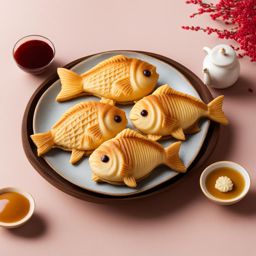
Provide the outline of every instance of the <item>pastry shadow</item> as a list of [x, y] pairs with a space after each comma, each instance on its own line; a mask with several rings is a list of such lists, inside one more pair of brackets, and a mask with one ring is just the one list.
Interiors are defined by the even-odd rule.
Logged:
[[40, 215], [36, 213], [35, 213], [28, 222], [23, 225], [20, 227], [12, 229], [6, 229], [8, 230], [6, 231], [15, 236], [20, 237], [27, 239], [36, 239], [43, 236], [47, 233], [47, 224], [44, 218]]
[[141, 199], [119, 201], [101, 205], [105, 210], [114, 214], [123, 215], [129, 217], [141, 219], [151, 219], [161, 217], [172, 214], [185, 208], [189, 206], [200, 194], [200, 189], [198, 183], [199, 178], [200, 174], [199, 168], [197, 170], [187, 174], [187, 176], [180, 180], [164, 191], [158, 193]]

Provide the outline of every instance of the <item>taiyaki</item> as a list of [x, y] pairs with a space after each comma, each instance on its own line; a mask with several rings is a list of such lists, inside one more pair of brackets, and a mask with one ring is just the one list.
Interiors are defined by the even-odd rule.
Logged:
[[164, 136], [170, 135], [179, 140], [185, 140], [185, 136], [184, 133], [188, 134], [192, 134], [200, 131], [198, 124], [199, 119], [204, 118], [208, 118], [223, 125], [227, 125], [228, 121], [222, 109], [222, 107], [224, 96], [220, 96], [216, 98], [207, 105], [199, 99], [184, 93], [174, 90], [167, 85], [163, 85], [156, 90], [153, 94], [145, 97], [136, 103], [130, 111], [130, 118], [134, 126], [143, 133], [148, 134], [148, 139], [157, 140]]
[[125, 184], [129, 187], [136, 187], [138, 181], [149, 175], [155, 167], [161, 164], [165, 164], [170, 168], [179, 172], [185, 172], [186, 168], [180, 159], [179, 153], [181, 142], [172, 143], [169, 147], [164, 148], [158, 143], [148, 139], [144, 136], [133, 130], [129, 129], [125, 129], [114, 138], [105, 142], [92, 153], [89, 159], [89, 163], [93, 173], [91, 178], [96, 182], [106, 182], [112, 184], [120, 185]]
[[115, 136], [126, 127], [127, 121], [124, 111], [114, 106], [108, 104], [97, 102], [84, 102], [77, 104], [68, 110], [51, 129], [51, 130], [45, 133], [40, 133], [31, 135], [31, 138], [37, 147], [38, 157], [46, 153], [52, 148], [57, 147], [68, 151], [72, 151], [70, 161], [73, 165], [80, 160], [84, 155], [88, 155], [103, 142]]
[[156, 71], [156, 67], [139, 59], [131, 58], [121, 55], [117, 55], [101, 62], [91, 69], [83, 74], [79, 75], [70, 70], [63, 68], [59, 68], [57, 70], [62, 86], [61, 90], [56, 99], [59, 102], [65, 101], [84, 95], [92, 95], [101, 98], [101, 102], [112, 104], [118, 103], [125, 104], [135, 101], [151, 93], [156, 85], [159, 76]]

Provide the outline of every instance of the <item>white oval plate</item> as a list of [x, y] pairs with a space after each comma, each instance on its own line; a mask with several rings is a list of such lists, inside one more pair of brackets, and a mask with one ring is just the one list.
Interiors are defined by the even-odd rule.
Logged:
[[[70, 153], [57, 149], [53, 149], [43, 156], [46, 162], [61, 176], [70, 182], [78, 186], [87, 190], [99, 193], [116, 196], [124, 196], [136, 194], [146, 191], [176, 176], [178, 174], [165, 166], [161, 166], [155, 169], [151, 175], [139, 183], [136, 189], [129, 188], [125, 186], [116, 186], [104, 183], [98, 184], [91, 180], [91, 172], [88, 161], [88, 158], [84, 158], [79, 164], [74, 166], [69, 163]], [[96, 55], [83, 61], [72, 68], [74, 72], [81, 74], [88, 70], [100, 62], [108, 58], [118, 54], [122, 54], [128, 57], [138, 58], [146, 61], [156, 66], [159, 77], [158, 85], [167, 84], [171, 85], [175, 89], [187, 93], [196, 97], [200, 98], [197, 92], [186, 78], [178, 71], [173, 67], [153, 57], [143, 54], [125, 51], [113, 51]], [[75, 104], [84, 101], [94, 100], [99, 101], [96, 97], [87, 96], [62, 103], [58, 103], [54, 100], [61, 89], [60, 80], [56, 80], [45, 92], [41, 97], [36, 107], [33, 119], [33, 127], [34, 133], [46, 132], [50, 129], [66, 110]], [[202, 131], [191, 136], [181, 145], [180, 156], [186, 166], [189, 167], [198, 154], [207, 134], [210, 122], [207, 120], [203, 120], [200, 125]], [[118, 106], [126, 111], [127, 117], [132, 106]], [[165, 147], [175, 140], [170, 139], [160, 143]], [[130, 121], [127, 127], [132, 127]]]

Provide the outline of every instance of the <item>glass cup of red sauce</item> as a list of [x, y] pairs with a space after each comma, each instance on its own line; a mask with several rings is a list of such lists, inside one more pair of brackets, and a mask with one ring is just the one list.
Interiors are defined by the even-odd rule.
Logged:
[[19, 68], [28, 73], [35, 74], [39, 74], [45, 71], [50, 65], [53, 62], [55, 54], [55, 48], [53, 43], [47, 38], [43, 36], [37, 35], [28, 35], [18, 40], [14, 46], [13, 51], [13, 56], [15, 61]]

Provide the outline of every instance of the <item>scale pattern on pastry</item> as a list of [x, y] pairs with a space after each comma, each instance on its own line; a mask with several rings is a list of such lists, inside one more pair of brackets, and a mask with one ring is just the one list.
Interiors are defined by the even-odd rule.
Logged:
[[57, 147], [68, 151], [72, 151], [70, 161], [73, 165], [80, 160], [84, 155], [88, 155], [96, 148], [105, 141], [114, 137], [127, 126], [127, 120], [124, 111], [114, 106], [108, 104], [97, 102], [82, 102], [74, 106], [67, 111], [51, 129], [51, 130], [45, 133], [40, 133], [31, 135], [31, 138], [37, 147], [38, 156], [41, 156], [47, 152], [52, 148]]
[[172, 169], [179, 172], [185, 172], [186, 168], [180, 159], [179, 153], [181, 142], [172, 143], [168, 148], [163, 148], [160, 144], [149, 139], [135, 131], [130, 129], [125, 129], [114, 138], [105, 142], [92, 153], [89, 159], [89, 163], [93, 173], [92, 178], [95, 182], [106, 182], [112, 184], [120, 185], [125, 184], [129, 187], [137, 187], [137, 181], [143, 179], [151, 173], [155, 167], [161, 164], [165, 164]]
[[148, 63], [141, 60], [120, 55], [117, 55], [101, 62], [94, 67], [83, 74], [79, 75], [70, 70], [63, 68], [58, 68], [57, 72], [60, 78], [62, 87], [60, 92], [57, 97], [56, 100], [60, 102], [65, 101], [84, 95], [93, 95], [100, 98], [102, 102], [112, 104], [118, 103], [125, 104], [135, 101], [151, 93], [156, 85], [159, 76], [156, 71], [156, 67]]
[[184, 93], [174, 90], [167, 85], [163, 85], [156, 90], [153, 94], [145, 97], [135, 104], [130, 113], [130, 118], [134, 126], [143, 133], [147, 134], [149, 138], [156, 141], [162, 137], [170, 135], [179, 140], [185, 140], [185, 134], [192, 134], [200, 131], [198, 123], [199, 119], [204, 118], [208, 118], [223, 125], [227, 125], [228, 121], [222, 109], [222, 107], [224, 96], [220, 96], [216, 98], [207, 105], [199, 99]]

